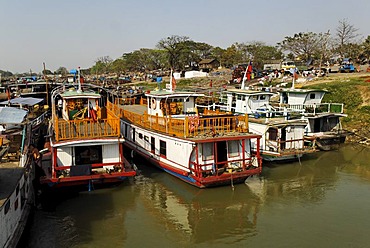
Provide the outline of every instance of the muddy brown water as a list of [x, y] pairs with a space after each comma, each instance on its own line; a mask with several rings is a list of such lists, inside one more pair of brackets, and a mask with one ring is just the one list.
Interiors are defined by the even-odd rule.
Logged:
[[299, 162], [283, 164], [266, 164], [260, 177], [249, 178], [244, 184], [207, 189], [199, 189], [186, 184], [167, 174], [143, 163], [137, 164], [142, 173], [134, 180], [128, 180], [119, 186], [71, 195], [55, 203], [55, 208], [49, 211], [41, 210], [36, 211], [22, 246], [30, 248], [55, 247], [224, 247], [370, 247], [370, 151], [368, 147], [346, 145], [338, 150], [313, 154]]

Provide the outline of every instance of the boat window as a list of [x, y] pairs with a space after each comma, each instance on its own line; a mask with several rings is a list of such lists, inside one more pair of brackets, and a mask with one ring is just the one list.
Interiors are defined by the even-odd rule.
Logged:
[[253, 101], [254, 100], [258, 100], [258, 96], [255, 95], [251, 97]]
[[155, 137], [151, 137], [151, 150], [154, 154], [155, 150]]
[[260, 95], [260, 100], [265, 100], [266, 98], [266, 96], [264, 95]]
[[125, 132], [124, 136], [126, 137], [124, 138], [127, 138], [128, 132], [128, 125], [126, 124], [124, 124]]
[[75, 155], [76, 153], [75, 159], [75, 163], [76, 165], [89, 164], [102, 163], [102, 146], [80, 146], [82, 147], [76, 146], [75, 149]]
[[166, 156], [166, 142], [162, 140], [160, 140], [160, 155], [164, 156], [165, 158]]
[[242, 96], [241, 95], [237, 95], [237, 100], [242, 100]]
[[227, 145], [228, 153], [229, 157], [238, 157], [239, 155], [239, 141], [237, 140], [233, 140], [235, 141], [228, 141]]
[[142, 139], [143, 139], [143, 134], [141, 133], [139, 133], [139, 138]]
[[7, 214], [10, 209], [10, 198], [6, 203], [4, 209], [4, 215]]
[[202, 145], [202, 157], [203, 161], [212, 160], [214, 159], [214, 151], [213, 153], [214, 147], [213, 143], [205, 143], [203, 144]]
[[150, 143], [149, 142], [149, 137], [148, 136], [144, 136], [145, 143], [146, 142]]
[[310, 99], [315, 99], [315, 93], [311, 93], [310, 95]]
[[269, 128], [267, 132], [268, 134], [268, 140], [277, 140], [278, 136], [277, 133], [278, 135], [278, 130], [275, 128]]

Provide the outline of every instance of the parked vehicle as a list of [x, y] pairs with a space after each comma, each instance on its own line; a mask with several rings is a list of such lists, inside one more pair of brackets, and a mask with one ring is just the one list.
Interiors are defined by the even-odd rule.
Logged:
[[346, 72], [348, 73], [355, 72], [355, 67], [352, 62], [352, 59], [351, 59], [345, 58], [347, 59], [344, 59], [339, 69], [339, 72], [343, 73]]

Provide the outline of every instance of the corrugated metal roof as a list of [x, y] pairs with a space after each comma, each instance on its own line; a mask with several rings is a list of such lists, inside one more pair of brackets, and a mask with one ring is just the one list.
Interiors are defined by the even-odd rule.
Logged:
[[[15, 105], [25, 105], [32, 106], [37, 104], [43, 101], [43, 99], [41, 98], [36, 98], [28, 97], [26, 98], [18, 97], [16, 98], [10, 99], [10, 104]], [[1, 105], [5, 105], [8, 104], [8, 101], [2, 101], [4, 102], [0, 102]]]
[[11, 107], [0, 107], [0, 123], [3, 124], [11, 123], [12, 124], [21, 124], [27, 114], [27, 111], [22, 109]]

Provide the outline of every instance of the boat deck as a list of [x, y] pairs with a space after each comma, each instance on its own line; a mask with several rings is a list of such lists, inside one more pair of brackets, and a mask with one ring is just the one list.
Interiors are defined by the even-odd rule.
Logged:
[[234, 138], [239, 137], [244, 138], [247, 136], [251, 137], [259, 136], [249, 132], [248, 127], [247, 117], [243, 116], [225, 115], [205, 115], [197, 116], [191, 115], [173, 116], [169, 115], [164, 117], [153, 116], [146, 114], [147, 105], [134, 104], [136, 105], [121, 105], [118, 110], [120, 118], [123, 118], [137, 125], [154, 131], [168, 134], [175, 137], [180, 137], [199, 141], [199, 140], [227, 138], [234, 137]]
[[133, 112], [140, 115], [143, 115], [147, 109], [147, 106], [145, 105], [140, 105], [136, 104], [138, 105], [124, 105], [124, 109], [128, 111]]
[[25, 171], [25, 168], [21, 167], [19, 167], [19, 162], [17, 161], [11, 162], [13, 161], [9, 162], [1, 162], [0, 165], [0, 207], [3, 205], [6, 200], [14, 190], [19, 180]]

